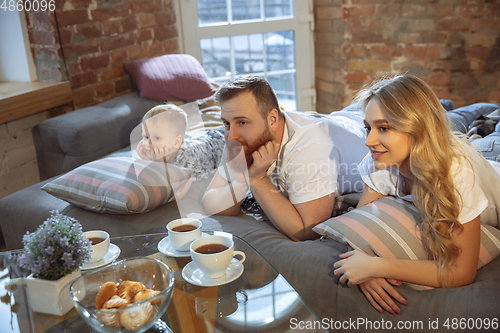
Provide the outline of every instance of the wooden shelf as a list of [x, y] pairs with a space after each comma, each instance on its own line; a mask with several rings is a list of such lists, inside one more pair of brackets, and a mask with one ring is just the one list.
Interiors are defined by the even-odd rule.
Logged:
[[0, 124], [21, 118], [59, 106], [63, 105], [72, 101], [72, 93], [70, 85], [68, 81], [62, 82], [0, 82]]

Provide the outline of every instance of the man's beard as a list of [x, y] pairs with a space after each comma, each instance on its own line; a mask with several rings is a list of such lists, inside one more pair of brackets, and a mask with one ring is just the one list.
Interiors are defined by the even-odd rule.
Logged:
[[[253, 163], [253, 159], [252, 154], [267, 142], [272, 140], [272, 134], [270, 128], [267, 123], [261, 135], [255, 141], [251, 142], [244, 141], [242, 142], [235, 140], [226, 139], [226, 145], [228, 149], [228, 160], [231, 161], [241, 153], [241, 149], [243, 148], [246, 163], [247, 171]], [[242, 162], [240, 157], [234, 161], [235, 165], [238, 169], [244, 166], [243, 161]]]

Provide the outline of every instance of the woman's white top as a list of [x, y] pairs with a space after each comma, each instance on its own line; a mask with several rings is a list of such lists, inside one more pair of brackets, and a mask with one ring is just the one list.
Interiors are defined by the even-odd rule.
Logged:
[[[500, 219], [500, 163], [486, 160], [470, 146], [462, 144], [462, 155], [454, 159], [451, 168], [451, 172], [457, 192], [461, 195], [462, 207], [458, 220], [463, 224], [469, 222], [480, 215], [481, 219], [481, 223], [498, 227]], [[391, 167], [379, 170], [374, 167], [373, 160], [369, 152], [361, 162], [358, 167], [361, 176], [363, 180], [371, 189], [382, 194], [399, 197], [406, 200], [411, 201], [411, 195], [405, 194], [405, 187], [404, 178], [395, 167]]]

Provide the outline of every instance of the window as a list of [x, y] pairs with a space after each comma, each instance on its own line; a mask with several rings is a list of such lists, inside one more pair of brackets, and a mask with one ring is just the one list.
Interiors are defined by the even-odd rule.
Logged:
[[28, 40], [28, 36], [24, 12], [0, 10], [0, 39], [0, 81], [13, 82], [25, 82], [36, 81], [36, 72]]
[[253, 74], [261, 76], [267, 79], [276, 92], [281, 106], [288, 110], [315, 110], [315, 99], [312, 30], [313, 19], [311, 1], [305, 0], [179, 0], [180, 4], [184, 46], [184, 52], [195, 56], [203, 66], [211, 79], [220, 84], [227, 82], [240, 75]]

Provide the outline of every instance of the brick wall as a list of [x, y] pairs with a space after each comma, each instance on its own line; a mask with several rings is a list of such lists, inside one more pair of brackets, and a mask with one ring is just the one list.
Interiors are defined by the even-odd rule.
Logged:
[[38, 81], [49, 82], [59, 82], [68, 79], [65, 71], [61, 53], [61, 49], [56, 27], [55, 16], [49, 12], [37, 11], [39, 12], [25, 12], [31, 50], [37, 72]]
[[458, 107], [477, 102], [487, 102], [500, 103], [500, 4], [495, 0], [320, 0], [314, 0], [315, 20], [316, 80], [318, 96], [317, 111], [326, 113], [350, 105], [353, 96], [362, 86], [387, 73], [397, 74], [407, 72], [426, 80], [440, 98], [452, 99]]
[[172, 0], [56, 0], [56, 12], [27, 12], [26, 16], [31, 49], [35, 64], [39, 81], [60, 81], [69, 79], [73, 93], [73, 105], [68, 105], [0, 125], [0, 198], [40, 181], [36, 154], [31, 132], [33, 127], [53, 116], [98, 103], [129, 92], [134, 89], [128, 76], [123, 70], [123, 63], [136, 59], [150, 57], [179, 52], [175, 12]]
[[172, 0], [107, 0], [56, 0], [56, 12], [33, 12], [27, 13], [28, 28], [32, 52], [40, 81], [61, 81], [69, 78], [73, 93], [73, 104], [76, 109], [96, 104], [131, 91], [131, 81], [123, 69], [123, 63], [142, 58], [148, 58], [165, 54], [179, 52], [175, 13]]
[[61, 39], [62, 48], [66, 62], [73, 91], [75, 109], [96, 104], [114, 97], [131, 91], [131, 83], [129, 78], [123, 70], [123, 63], [137, 59], [150, 57], [179, 52], [177, 36], [175, 13], [172, 0], [150, 0], [146, 1], [132, 0], [111, 0], [107, 1], [85, 0], [66, 0], [61, 6], [57, 6], [56, 13]]

